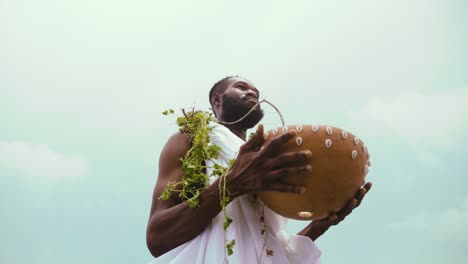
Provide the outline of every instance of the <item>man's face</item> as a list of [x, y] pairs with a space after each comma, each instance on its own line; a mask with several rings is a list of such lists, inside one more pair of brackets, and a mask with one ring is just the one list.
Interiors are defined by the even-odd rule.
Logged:
[[[234, 77], [229, 79], [228, 87], [222, 96], [222, 104], [223, 120], [227, 122], [231, 122], [239, 120], [257, 104], [259, 99], [259, 91], [248, 80], [238, 77]], [[254, 127], [263, 117], [263, 110], [258, 106], [255, 110], [248, 115], [244, 120], [239, 123], [242, 128], [247, 129]]]

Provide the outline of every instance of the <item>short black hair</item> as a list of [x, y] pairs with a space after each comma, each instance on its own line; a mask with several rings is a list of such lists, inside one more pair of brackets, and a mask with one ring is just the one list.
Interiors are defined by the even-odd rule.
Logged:
[[228, 81], [230, 78], [239, 77], [238, 75], [232, 75], [234, 76], [229, 76], [225, 77], [214, 84], [209, 93], [209, 99], [210, 105], [212, 105], [211, 102], [212, 98], [215, 93], [220, 94], [224, 93], [226, 90], [228, 86]]

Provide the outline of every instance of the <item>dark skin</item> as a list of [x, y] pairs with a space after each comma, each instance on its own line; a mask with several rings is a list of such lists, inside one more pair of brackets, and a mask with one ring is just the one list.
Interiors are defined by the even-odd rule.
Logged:
[[[201, 191], [199, 198], [200, 207], [195, 209], [189, 208], [188, 202], [180, 200], [176, 193], [167, 200], [158, 199], [168, 182], [179, 182], [183, 175], [180, 158], [184, 157], [190, 147], [190, 142], [186, 135], [178, 132], [169, 139], [162, 151], [159, 162], [159, 176], [153, 194], [151, 210], [147, 230], [147, 245], [152, 255], [157, 257], [194, 238], [202, 232], [221, 211], [218, 180]], [[226, 185], [231, 194], [231, 200], [246, 194], [252, 194], [264, 191], [274, 191], [296, 193], [300, 194], [305, 191], [305, 187], [285, 184], [280, 180], [293, 175], [305, 175], [310, 174], [312, 169], [309, 163], [311, 156], [310, 151], [305, 151], [286, 153], [280, 153], [281, 146], [294, 138], [295, 132], [291, 131], [273, 139], [261, 150], [265, 140], [263, 136], [263, 126], [259, 125], [253, 137], [241, 147], [235, 163], [229, 171], [226, 177]], [[312, 222], [298, 234], [309, 237], [314, 241], [332, 226], [337, 224], [352, 212], [358, 206], [371, 187], [371, 183], [366, 183], [343, 209], [323, 219]], [[248, 80], [236, 77], [228, 79], [228, 87], [225, 93], [234, 98], [239, 98], [239, 103], [248, 104], [254, 106], [258, 100], [259, 92]], [[211, 101], [214, 113], [219, 120], [223, 121], [222, 95], [215, 94]], [[246, 129], [238, 125], [225, 126], [244, 141], [246, 138]]]

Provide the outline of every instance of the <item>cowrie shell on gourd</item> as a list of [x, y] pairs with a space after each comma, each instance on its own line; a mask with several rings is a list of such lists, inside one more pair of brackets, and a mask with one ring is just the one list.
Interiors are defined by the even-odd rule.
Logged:
[[318, 125], [312, 125], [312, 130], [315, 134], [317, 132], [319, 128]]
[[343, 130], [341, 133], [343, 139], [346, 139], [348, 137], [348, 133], [347, 132]]
[[364, 174], [367, 175], [369, 171], [369, 167], [366, 165], [364, 168]]
[[301, 137], [297, 137], [296, 139], [296, 143], [297, 145], [301, 145], [303, 140], [302, 139]]
[[297, 124], [296, 129], [297, 132], [301, 132], [303, 129], [302, 125], [298, 125]]
[[275, 128], [272, 130], [272, 134], [275, 136], [276, 136], [278, 132], [277, 128]]
[[354, 150], [352, 152], [352, 159], [355, 159], [356, 158], [358, 153], [356, 152], [358, 151]]
[[332, 140], [330, 139], [326, 139], [325, 141], [325, 145], [328, 149], [329, 148], [332, 146]]
[[360, 141], [358, 137], [355, 137], [354, 140], [354, 144], [357, 145], [358, 145]]
[[305, 218], [309, 218], [313, 216], [313, 213], [311, 212], [305, 211], [300, 212], [298, 213], [299, 217]]
[[333, 131], [331, 127], [326, 127], [326, 130], [327, 134], [331, 135]]

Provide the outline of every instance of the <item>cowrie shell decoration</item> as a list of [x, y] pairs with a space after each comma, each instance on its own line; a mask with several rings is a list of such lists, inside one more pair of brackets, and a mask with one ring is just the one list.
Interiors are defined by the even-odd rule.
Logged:
[[298, 125], [297, 124], [296, 129], [297, 132], [301, 132], [303, 129], [302, 125]]
[[354, 144], [357, 145], [358, 145], [360, 141], [359, 138], [355, 137], [354, 140]]
[[302, 211], [304, 212], [299, 212], [298, 215], [303, 218], [308, 218], [312, 217], [313, 213], [312, 212]]
[[319, 128], [318, 125], [312, 125], [312, 130], [315, 134], [317, 132]]
[[302, 140], [303, 141], [301, 137], [297, 137], [296, 139], [296, 143], [298, 146], [302, 144]]
[[341, 134], [343, 139], [346, 139], [348, 137], [348, 133], [347, 132], [343, 130]]

